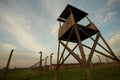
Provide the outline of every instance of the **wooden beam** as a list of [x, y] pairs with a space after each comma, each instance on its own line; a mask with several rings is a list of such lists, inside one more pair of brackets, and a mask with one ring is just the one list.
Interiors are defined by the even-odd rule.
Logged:
[[[71, 36], [73, 29], [73, 27], [68, 37], [67, 41], [65, 45], [67, 46]], [[58, 63], [58, 65], [63, 57], [63, 55], [65, 51], [65, 46], [63, 50], [63, 51], [59, 60]]]
[[114, 53], [110, 47], [102, 36], [101, 34], [100, 36], [101, 38], [107, 47], [111, 52], [110, 54], [114, 57], [116, 57], [114, 58], [118, 61], [120, 61]]
[[[85, 31], [81, 29], [81, 31], [85, 33], [91, 40], [95, 41], [92, 37], [88, 35]], [[110, 53], [107, 49], [104, 48], [101, 44], [97, 42], [97, 44], [107, 52]]]
[[93, 45], [90, 53], [87, 61], [87, 66], [89, 67], [92, 57], [96, 47], [97, 43], [99, 39], [100, 33], [97, 33], [97, 35]]
[[[93, 50], [96, 52], [102, 55], [114, 60], [114, 58], [101, 52], [97, 50]], [[84, 44], [82, 44], [83, 46], [89, 49], [93, 49], [88, 46]]]
[[77, 38], [78, 42], [79, 49], [82, 57], [82, 59], [85, 65], [86, 60], [84, 51], [81, 41], [80, 36], [77, 29], [77, 26], [74, 27]]
[[77, 58], [76, 54], [68, 47], [61, 41], [59, 42], [65, 47], [68, 52], [70, 52], [73, 57], [81, 64], [83, 64], [82, 58], [81, 60], [78, 56]]
[[87, 68], [87, 64], [84, 51], [81, 41], [80, 36], [77, 29], [77, 26], [74, 27], [77, 38], [79, 46], [79, 48], [82, 58], [83, 64], [87, 77], [88, 80], [92, 80], [90, 72], [88, 66]]
[[[64, 59], [56, 68], [57, 69], [61, 66], [70, 55], [72, 53], [69, 53]], [[78, 44], [71, 50], [74, 51], [75, 50], [78, 45]]]

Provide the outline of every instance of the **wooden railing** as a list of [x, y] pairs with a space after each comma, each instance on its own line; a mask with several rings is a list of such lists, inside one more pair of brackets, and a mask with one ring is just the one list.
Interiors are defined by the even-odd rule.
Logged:
[[68, 18], [67, 20], [66, 18], [66, 20], [60, 28], [59, 30], [59, 34], [58, 38], [60, 39], [70, 28], [71, 27], [75, 24], [74, 17], [72, 13]]

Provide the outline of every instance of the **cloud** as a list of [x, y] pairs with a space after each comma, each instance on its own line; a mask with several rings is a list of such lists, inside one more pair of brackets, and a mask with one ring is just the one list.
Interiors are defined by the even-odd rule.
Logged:
[[58, 22], [52, 24], [48, 27], [50, 27], [52, 36], [55, 36], [53, 37], [57, 38], [58, 34], [59, 25]]
[[114, 34], [110, 40], [110, 44], [115, 50], [120, 51], [119, 49], [120, 45], [120, 32], [116, 33], [115, 36]]
[[[63, 9], [62, 10], [62, 5], [64, 8], [65, 1], [63, 0], [45, 0], [45, 2], [44, 2], [50, 14], [52, 14], [52, 16], [56, 18], [57, 17], [58, 17]], [[50, 5], [53, 4], [55, 5]]]
[[[4, 48], [6, 48], [8, 45], [9, 43], [9, 47], [12, 48], [13, 46], [17, 46], [14, 48], [16, 49], [15, 51], [15, 55], [19, 54], [19, 52], [16, 52], [16, 51], [21, 50], [30, 51], [28, 54], [30, 54], [28, 55], [24, 55], [22, 54], [27, 54], [27, 53], [26, 53], [22, 51], [21, 55], [16, 56], [13, 56], [13, 60], [14, 60], [13, 64], [11, 63], [13, 66], [23, 64], [24, 66], [28, 66], [29, 64], [37, 62], [36, 58], [37, 59], [39, 60], [38, 52], [41, 51], [43, 52], [43, 59], [47, 54], [48, 56], [51, 49], [54, 50], [52, 51], [56, 50], [56, 46], [55, 46], [57, 42], [55, 42], [54, 38], [51, 38], [51, 35], [52, 34], [53, 36], [57, 35], [55, 34], [57, 29], [54, 28], [59, 27], [56, 23], [52, 25], [53, 24], [50, 24], [51, 28], [48, 26], [47, 20], [51, 23], [52, 22], [47, 16], [47, 19], [43, 16], [49, 15], [49, 13], [46, 13], [42, 14], [42, 10], [38, 11], [36, 8], [31, 10], [29, 7], [29, 6], [33, 6], [34, 7], [33, 5], [30, 5], [26, 2], [21, 2], [21, 4], [20, 5], [17, 1], [15, 2], [8, 2], [11, 4], [4, 3], [0, 3], [0, 28], [1, 28], [5, 31], [2, 34], [2, 36], [0, 35], [4, 40], [5, 38], [10, 36], [10, 40], [15, 42], [7, 43], [7, 45], [4, 44]], [[7, 55], [2, 56], [1, 52], [0, 54], [1, 63], [0, 61], [1, 67], [3, 63], [4, 65], [7, 60], [6, 56], [9, 56]], [[37, 52], [31, 54], [31, 51], [33, 52]], [[26, 3], [24, 5], [24, 7], [22, 3]], [[4, 34], [7, 34], [7, 36], [4, 36]], [[36, 59], [34, 59], [33, 61], [34, 55]], [[30, 55], [32, 55], [33, 56], [27, 57]], [[38, 7], [38, 6], [40, 7], [39, 5], [35, 5]], [[48, 32], [52, 31], [51, 32], [51, 34]], [[5, 41], [2, 42], [6, 43]], [[0, 46], [3, 47], [3, 45]], [[10, 53], [8, 52], [7, 52], [8, 54]], [[5, 59], [5, 61], [2, 60]], [[46, 19], [46, 21], [44, 20]], [[10, 42], [9, 40], [8, 42]], [[37, 54], [37, 57], [36, 55]]]
[[13, 44], [9, 43], [2, 43], [4, 44], [0, 44], [0, 49], [3, 50], [1, 49], [5, 50], [9, 50], [16, 49], [16, 48]]
[[120, 40], [120, 32], [116, 33], [112, 38], [111, 37], [110, 44], [117, 44]]
[[[28, 17], [30, 16], [26, 17], [21, 13], [17, 14], [7, 6], [5, 6], [7, 9], [4, 10], [4, 8], [2, 10], [1, 8], [0, 17], [2, 20], [3, 22], [4, 20], [4, 25], [3, 27], [9, 34], [13, 36], [14, 40], [15, 38], [16, 40], [20, 46], [21, 46], [26, 49], [31, 50], [37, 51], [41, 50], [45, 50], [42, 48], [44, 47], [42, 43], [37, 42], [37, 38], [35, 36], [34, 38], [33, 29], [31, 25], [32, 22], [35, 21], [37, 21], [36, 24], [36, 25], [39, 24], [43, 24], [44, 22], [42, 18], [40, 17], [39, 19], [35, 20], [33, 19], [37, 19], [36, 18], [28, 19], [32, 17]], [[31, 21], [30, 23], [30, 20], [33, 20], [33, 21]]]
[[110, 5], [112, 5], [118, 2], [120, 2], [119, 0], [108, 0], [107, 4]]
[[95, 15], [95, 21], [99, 24], [101, 25], [104, 24], [108, 23], [114, 20], [117, 14], [117, 12], [108, 12], [105, 14], [104, 15], [105, 10], [100, 10], [100, 12], [99, 13]]
[[[105, 25], [103, 24], [107, 24], [117, 19], [117, 17], [119, 13], [116, 11], [115, 12], [115, 7], [114, 3], [115, 3], [119, 0], [107, 0], [109, 1], [98, 10], [95, 12], [94, 21], [100, 26]], [[108, 4], [109, 4], [109, 5], [108, 6]]]

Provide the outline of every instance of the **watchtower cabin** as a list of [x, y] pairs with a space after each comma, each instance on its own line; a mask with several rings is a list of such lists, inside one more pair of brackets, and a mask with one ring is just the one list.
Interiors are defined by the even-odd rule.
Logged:
[[[81, 38], [81, 42], [82, 41], [90, 37], [91, 36], [92, 36], [98, 32], [100, 32], [98, 30], [91, 22], [86, 26], [78, 24], [76, 23], [78, 22], [84, 18], [89, 14], [85, 12], [74, 7], [70, 5], [67, 5], [67, 6], [57, 20], [64, 23], [62, 24], [64, 25], [60, 25], [59, 34], [58, 39], [60, 40], [67, 41], [68, 35], [69, 37], [70, 32], [72, 29], [72, 28], [76, 26], [78, 31]], [[69, 41], [74, 42], [78, 42], [77, 39], [76, 34], [75, 36], [75, 31], [72, 32], [72, 33]], [[86, 35], [85, 33], [86, 33], [90, 35], [88, 36]], [[86, 32], [84, 33], [83, 31], [80, 30], [84, 30]]]
[[[59, 24], [58, 41], [59, 41], [58, 46], [57, 63], [56, 71], [57, 70], [58, 70], [61, 65], [65, 62], [67, 58], [71, 55], [80, 63], [85, 70], [88, 80], [92, 80], [89, 70], [90, 65], [92, 57], [93, 57], [93, 53], [95, 52], [102, 55], [117, 61], [119, 61], [119, 60], [113, 52], [112, 50], [103, 37], [98, 29], [91, 20], [87, 17], [88, 13], [85, 12], [72, 6], [68, 4], [61, 14], [60, 15], [58, 19], [56, 20], [58, 20], [60, 24]], [[93, 41], [93, 45], [91, 47], [82, 43], [82, 41], [87, 40], [85, 39], [89, 39], [88, 38], [92, 40]], [[89, 23], [85, 26], [77, 23], [83, 19], [84, 18], [86, 18], [87, 19]], [[95, 49], [97, 45], [99, 46], [106, 51], [109, 55], [106, 54], [102, 52]], [[84, 47], [90, 50], [89, 56], [86, 60], [84, 48], [82, 47]], [[75, 47], [71, 49], [68, 45], [69, 42], [78, 43], [74, 46]], [[79, 49], [80, 54], [79, 52], [80, 57], [73, 51], [78, 47]], [[103, 41], [106, 46], [105, 48], [102, 44], [101, 45], [98, 41], [100, 37], [102, 41]], [[64, 57], [65, 51], [66, 49], [69, 53], [68, 55]], [[64, 47], [62, 53], [60, 49], [61, 45]], [[96, 36], [95, 39], [91, 37], [94, 35]], [[107, 46], [107, 50], [106, 48]]]

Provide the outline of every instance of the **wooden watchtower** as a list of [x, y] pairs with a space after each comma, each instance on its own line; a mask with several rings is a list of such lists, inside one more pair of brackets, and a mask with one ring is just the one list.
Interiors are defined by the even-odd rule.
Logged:
[[[86, 16], [89, 14], [72, 6], [68, 4], [61, 14], [57, 20], [58, 20], [60, 24], [59, 24], [58, 41], [59, 41], [58, 46], [57, 64], [56, 70], [60, 69], [59, 68], [70, 55], [72, 55], [80, 64], [81, 65], [82, 65], [85, 70], [88, 80], [92, 80], [91, 77], [89, 69], [90, 63], [94, 53], [95, 52], [97, 53], [118, 61], [119, 60], [113, 52], [112, 50], [105, 40], [102, 36], [99, 30], [98, 29], [88, 17]], [[93, 42], [93, 44], [90, 48], [89, 46], [82, 43], [82, 41], [86, 40], [87, 39], [90, 38]], [[83, 19], [84, 18], [86, 18], [88, 21], [90, 23], [85, 26], [77, 23]], [[109, 55], [106, 54], [101, 52], [102, 51], [99, 51], [95, 49], [97, 45], [104, 49], [108, 54], [109, 52]], [[84, 48], [83, 47], [90, 49], [89, 57], [86, 60]], [[107, 46], [107, 49], [101, 44], [98, 42], [99, 38], [101, 38], [106, 46]], [[76, 44], [72, 50], [68, 45], [69, 42], [73, 42], [73, 44]], [[73, 51], [78, 47], [79, 49], [79, 55], [82, 57], [80, 57]], [[66, 50], [70, 53], [66, 56], [65, 57], [64, 54], [65, 54], [65, 50]], [[60, 49], [61, 45], [64, 47], [62, 53]], [[91, 37], [94, 35], [96, 35], [95, 39]], [[63, 55], [64, 57], [63, 59]]]

